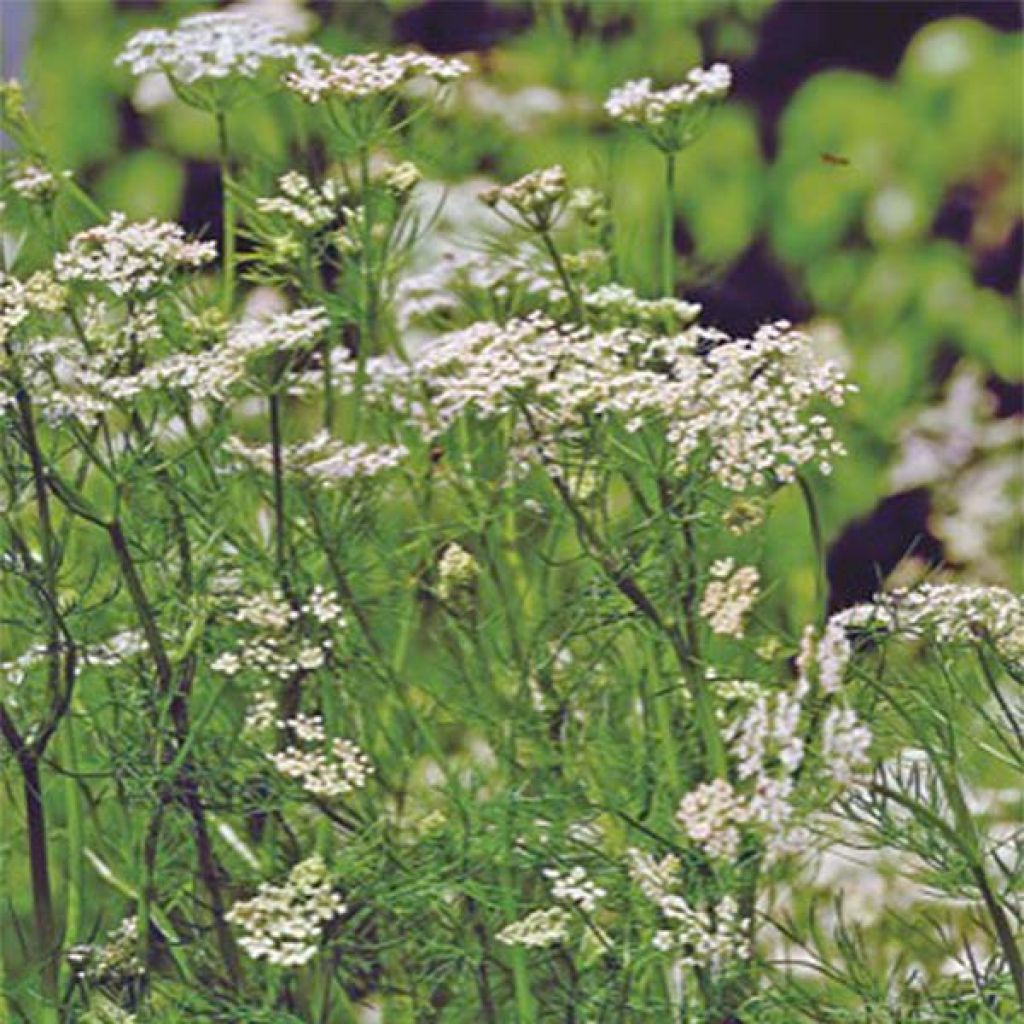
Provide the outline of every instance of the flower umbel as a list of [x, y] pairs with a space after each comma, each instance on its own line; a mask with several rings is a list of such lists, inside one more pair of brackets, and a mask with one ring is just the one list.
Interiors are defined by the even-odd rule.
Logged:
[[651, 79], [647, 78], [628, 82], [612, 91], [605, 104], [605, 109], [612, 118], [638, 127], [653, 144], [665, 152], [675, 152], [690, 144], [703, 130], [709, 113], [727, 94], [732, 82], [732, 75], [728, 65], [717, 63], [707, 69], [695, 68], [689, 71], [684, 82], [660, 91], [653, 88]]

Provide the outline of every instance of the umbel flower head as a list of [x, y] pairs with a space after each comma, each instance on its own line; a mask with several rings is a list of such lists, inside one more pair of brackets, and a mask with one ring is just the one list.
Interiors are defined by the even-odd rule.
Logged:
[[415, 80], [425, 80], [440, 85], [454, 81], [470, 70], [462, 60], [441, 58], [431, 55], [408, 51], [398, 54], [383, 54], [374, 52], [336, 57], [311, 44], [294, 51], [295, 69], [285, 77], [285, 85], [308, 102], [314, 104], [333, 99], [348, 102], [376, 97], [385, 98], [394, 97], [402, 88]]
[[133, 36], [116, 59], [117, 64], [128, 67], [134, 75], [164, 73], [185, 101], [200, 107], [225, 107], [241, 95], [232, 86], [243, 80], [254, 80], [268, 64], [288, 59], [296, 51], [279, 25], [238, 13], [217, 12], [199, 14], [183, 18], [173, 30], [157, 29], [144, 30]]
[[709, 113], [728, 93], [733, 77], [728, 66], [718, 62], [708, 69], [696, 68], [689, 71], [684, 82], [660, 91], [653, 88], [651, 78], [630, 81], [612, 91], [605, 104], [606, 111], [614, 119], [637, 126], [652, 143], [665, 152], [672, 153], [682, 149], [696, 139], [704, 127]]
[[196, 269], [213, 260], [217, 252], [213, 243], [189, 240], [180, 225], [152, 220], [129, 222], [123, 213], [114, 213], [108, 223], [83, 230], [71, 239], [66, 251], [57, 256], [54, 267], [57, 280], [63, 283], [80, 283], [103, 287], [122, 299], [144, 297], [170, 284], [176, 274], [183, 270]]
[[486, 205], [508, 217], [511, 213], [513, 221], [517, 219], [526, 226], [539, 232], [549, 231], [556, 221], [568, 198], [568, 191], [565, 171], [559, 164], [534, 171], [507, 185], [490, 188], [481, 193], [480, 199]]
[[335, 892], [323, 861], [319, 856], [313, 856], [295, 866], [282, 886], [263, 882], [253, 899], [236, 903], [224, 917], [240, 931], [239, 944], [251, 958], [267, 960], [271, 964], [282, 967], [297, 967], [309, 962], [317, 954], [325, 926], [348, 909], [339, 894]]

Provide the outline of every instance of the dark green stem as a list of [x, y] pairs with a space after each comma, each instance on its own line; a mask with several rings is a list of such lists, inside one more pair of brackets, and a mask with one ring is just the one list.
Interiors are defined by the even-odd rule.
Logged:
[[674, 236], [675, 204], [675, 176], [676, 152], [665, 152], [665, 186], [662, 240], [662, 293], [666, 296], [673, 296], [675, 282], [674, 269], [675, 259]]
[[221, 109], [216, 114], [219, 160], [222, 200], [222, 308], [225, 316], [229, 316], [233, 307], [234, 295], [235, 253], [235, 205], [231, 190], [231, 175], [226, 112]]

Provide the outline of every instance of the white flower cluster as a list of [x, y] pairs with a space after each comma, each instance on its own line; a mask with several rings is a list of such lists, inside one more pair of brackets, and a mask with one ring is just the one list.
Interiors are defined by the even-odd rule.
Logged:
[[314, 856], [296, 865], [283, 885], [261, 884], [255, 897], [235, 904], [224, 918], [242, 932], [238, 943], [252, 959], [263, 959], [274, 966], [293, 967], [305, 965], [318, 953], [325, 926], [347, 910], [347, 906], [333, 888], [322, 858]]
[[634, 848], [628, 851], [630, 877], [644, 895], [658, 910], [666, 926], [654, 934], [653, 945], [658, 951], [675, 954], [680, 965], [706, 968], [722, 972], [738, 962], [749, 960], [751, 949], [747, 934], [749, 922], [740, 915], [736, 901], [730, 896], [725, 896], [715, 904], [704, 909], [696, 909], [678, 893], [681, 880], [678, 873], [679, 861], [671, 854], [660, 860]]
[[[629, 328], [597, 333], [585, 327], [560, 326], [538, 315], [502, 324], [483, 322], [442, 337], [421, 354], [408, 378], [432, 400], [423, 426], [431, 437], [441, 434], [466, 411], [486, 420], [511, 415], [521, 420], [524, 406], [530, 408], [529, 428], [534, 459], [540, 443], [578, 438], [595, 417], [619, 416], [628, 432], [656, 424], [674, 449], [677, 472], [687, 472], [692, 455], [703, 446], [709, 453], [709, 470], [724, 486], [735, 491], [792, 481], [799, 467], [813, 463], [828, 473], [832, 458], [843, 450], [825, 416], [811, 410], [818, 401], [840, 405], [849, 389], [835, 364], [815, 362], [807, 338], [782, 323], [761, 328], [752, 339], [732, 340], [719, 332], [697, 327], [677, 335], [663, 336]], [[388, 397], [395, 404], [394, 387]]]
[[471, 590], [481, 571], [479, 563], [471, 553], [457, 543], [452, 543], [446, 546], [438, 564], [438, 593], [443, 600], [450, 601]]
[[278, 215], [295, 227], [307, 231], [315, 231], [332, 223], [338, 216], [340, 204], [347, 191], [342, 183], [334, 179], [328, 179], [320, 186], [314, 185], [302, 172], [288, 171], [278, 179], [278, 195], [271, 197], [261, 197], [256, 200], [256, 209], [263, 213]]
[[330, 320], [326, 310], [321, 306], [304, 308], [263, 316], [243, 319], [228, 332], [227, 345], [230, 350], [248, 356], [253, 356], [310, 349], [330, 326]]
[[0, 271], [0, 343], [6, 343], [14, 334], [34, 313], [49, 314], [56, 313], [63, 308], [66, 298], [65, 289], [55, 281], [51, 274], [44, 271], [36, 272], [24, 281]]
[[140, 303], [122, 324], [108, 318], [103, 304], [94, 305], [92, 313], [83, 317], [87, 346], [80, 337], [63, 337], [32, 345], [25, 371], [42, 412], [53, 422], [72, 417], [91, 426], [120, 404], [129, 403], [144, 395], [159, 397], [171, 392], [184, 392], [192, 402], [222, 402], [244, 387], [263, 389], [264, 384], [249, 372], [254, 360], [260, 357], [313, 346], [328, 324], [326, 313], [320, 308], [302, 309], [241, 322], [231, 327], [222, 341], [197, 352], [178, 352], [159, 358], [131, 373], [124, 373], [125, 354], [130, 351], [141, 356], [160, 342], [163, 333], [152, 302]]
[[728, 65], [717, 63], [707, 69], [697, 68], [689, 70], [685, 81], [664, 90], [654, 90], [650, 77], [628, 82], [612, 91], [605, 104], [606, 111], [613, 119], [641, 127], [656, 145], [670, 152], [681, 148], [693, 140], [711, 107], [726, 96], [732, 84], [732, 75]]
[[417, 80], [425, 80], [441, 85], [451, 82], [468, 73], [469, 67], [462, 61], [409, 51], [399, 54], [365, 53], [335, 57], [314, 46], [305, 46], [295, 53], [295, 70], [285, 75], [285, 85], [308, 102], [317, 104], [327, 98], [348, 102], [374, 97], [393, 97], [404, 87]]
[[745, 618], [756, 602], [760, 591], [760, 576], [756, 567], [744, 566], [736, 568], [732, 558], [718, 559], [710, 567], [711, 580], [706, 586], [699, 610], [700, 615], [705, 618], [714, 633], [740, 638], [744, 635]]
[[532, 228], [539, 231], [549, 230], [568, 199], [568, 186], [565, 171], [559, 164], [550, 167], [536, 170], [507, 185], [490, 188], [481, 193], [480, 200], [486, 205], [496, 209], [506, 207]]
[[200, 242], [187, 239], [183, 228], [176, 223], [153, 220], [129, 223], [124, 213], [114, 213], [108, 223], [87, 229], [72, 237], [66, 251], [55, 256], [54, 268], [57, 280], [64, 283], [82, 283], [102, 286], [121, 298], [144, 297], [169, 284], [180, 271], [197, 269], [215, 259], [216, 249], [212, 242]]
[[76, 973], [95, 984], [123, 983], [137, 978], [145, 973], [145, 967], [137, 957], [139, 931], [137, 918], [133, 916], [124, 919], [107, 937], [107, 941], [101, 946], [78, 946], [69, 951], [68, 955], [76, 969]]
[[281, 728], [289, 729], [297, 741], [280, 751], [268, 753], [267, 757], [281, 774], [300, 783], [303, 789], [316, 796], [328, 798], [339, 797], [364, 787], [373, 770], [371, 763], [355, 743], [346, 739], [336, 738], [328, 743], [325, 727], [321, 716], [300, 715], [277, 723]]
[[[801, 733], [805, 701], [811, 691], [810, 673], [817, 651], [813, 631], [807, 631], [798, 664], [799, 674], [793, 689], [758, 696], [742, 716], [724, 731], [734, 760], [737, 782], [743, 785], [742, 791], [719, 779], [685, 798], [678, 817], [681, 827], [713, 857], [719, 849], [725, 857], [736, 850], [734, 829], [745, 825], [761, 833], [769, 860], [805, 851], [811, 838], [803, 820], [814, 807], [800, 808], [795, 781], [806, 757], [806, 743]], [[872, 733], [853, 710], [833, 705], [821, 726], [821, 756], [827, 773], [840, 789], [853, 785], [867, 765]]]
[[807, 687], [814, 678], [824, 694], [833, 694], [839, 691], [844, 680], [846, 670], [853, 653], [853, 648], [847, 636], [843, 613], [831, 617], [826, 624], [819, 639], [813, 626], [807, 626], [802, 637], [800, 653], [797, 662], [801, 678]]
[[235, 649], [220, 654], [212, 663], [211, 668], [222, 675], [234, 676], [243, 671], [252, 671], [280, 680], [287, 680], [297, 673], [313, 671], [325, 665], [333, 647], [333, 638], [329, 635], [317, 640], [302, 636], [303, 626], [345, 630], [345, 620], [336, 595], [317, 586], [305, 602], [293, 604], [278, 590], [241, 597], [233, 614], [234, 621], [247, 628], [248, 635], [241, 637]]
[[633, 289], [613, 282], [583, 293], [583, 303], [591, 318], [591, 324], [611, 329], [618, 325], [628, 325], [641, 328], [671, 332], [682, 330], [697, 320], [702, 309], [701, 305], [672, 297], [649, 299], [641, 298]]
[[13, 191], [28, 202], [48, 202], [53, 200], [59, 191], [62, 181], [70, 178], [71, 172], [67, 171], [57, 174], [40, 164], [29, 161], [19, 165], [8, 179], [8, 183]]
[[576, 906], [586, 914], [594, 913], [602, 899], [607, 895], [607, 891], [589, 878], [584, 867], [577, 865], [564, 872], [554, 868], [545, 868], [542, 873], [551, 882], [551, 894], [553, 899]]
[[629, 848], [627, 854], [629, 875], [646, 899], [653, 903], [657, 903], [679, 883], [679, 873], [681, 865], [678, 857], [673, 854], [668, 854], [657, 860], [651, 855], [637, 848]]
[[218, 81], [235, 76], [252, 80], [270, 62], [282, 61], [294, 55], [294, 47], [286, 42], [286, 34], [272, 21], [230, 12], [194, 14], [181, 20], [173, 30], [149, 29], [133, 35], [115, 61], [118, 65], [127, 66], [134, 75], [162, 73], [187, 86], [210, 80]]
[[915, 588], [904, 588], [877, 595], [872, 602], [852, 606], [831, 616], [818, 640], [810, 626], [805, 632], [798, 664], [806, 686], [816, 677], [822, 693], [833, 694], [840, 689], [853, 653], [849, 631], [868, 631], [913, 640], [929, 639], [942, 646], [967, 647], [990, 643], [999, 656], [1020, 671], [1024, 671], [1024, 599], [1002, 587], [925, 583]]
[[[375, 477], [399, 465], [408, 455], [408, 450], [402, 445], [372, 447], [364, 443], [348, 444], [330, 437], [326, 431], [321, 431], [308, 441], [282, 447], [282, 461], [285, 472], [302, 476], [322, 484]], [[273, 453], [269, 445], [249, 445], [236, 438], [230, 438], [225, 444], [225, 451], [244, 464], [264, 473], [273, 471]]]
[[738, 853], [741, 839], [740, 827], [746, 822], [748, 814], [746, 802], [734, 791], [732, 786], [724, 779], [715, 779], [709, 783], [705, 783], [683, 797], [676, 814], [677, 823], [690, 840], [699, 846], [712, 858], [733, 861]]
[[681, 896], [669, 895], [658, 906], [669, 927], [658, 930], [653, 940], [654, 947], [662, 952], [673, 952], [679, 954], [679, 962], [685, 966], [702, 967], [723, 971], [732, 965], [749, 959], [751, 954], [750, 944], [747, 938], [747, 921], [740, 916], [735, 899], [729, 896], [724, 897], [712, 908], [700, 910], [695, 908]]
[[400, 201], [405, 201], [422, 180], [422, 173], [415, 163], [411, 161], [403, 161], [398, 163], [389, 163], [375, 176], [375, 180], [395, 198]]
[[[148, 645], [141, 630], [125, 630], [97, 643], [76, 645], [79, 668], [114, 667], [148, 650]], [[48, 663], [52, 653], [49, 644], [35, 644], [10, 660], [0, 661], [0, 698], [11, 707], [18, 707], [18, 692], [32, 670]]]
[[496, 937], [498, 941], [506, 945], [533, 948], [544, 948], [564, 942], [568, 939], [570, 917], [568, 911], [558, 906], [532, 912], [524, 918], [508, 925], [499, 932]]
[[830, 619], [829, 627], [839, 629], [857, 628], [876, 630], [895, 636], [933, 639], [938, 645], [973, 646], [982, 643], [989, 643], [1004, 660], [1024, 670], [1024, 598], [1002, 587], [925, 583], [915, 588], [903, 588], [876, 596], [872, 603], [855, 606], [838, 613]]
[[823, 765], [834, 781], [845, 787], [853, 784], [857, 776], [869, 763], [868, 753], [872, 738], [870, 730], [863, 724], [852, 710], [833, 706], [828, 713], [822, 727], [822, 742], [821, 751]]

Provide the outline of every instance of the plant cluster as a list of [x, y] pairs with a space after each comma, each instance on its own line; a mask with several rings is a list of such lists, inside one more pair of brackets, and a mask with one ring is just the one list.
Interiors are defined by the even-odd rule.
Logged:
[[[26, 878], [31, 907], [16, 906], [20, 947], [0, 950], [0, 1016], [29, 1021], [338, 1021], [574, 1021], [1009, 1020], [1024, 1003], [1019, 896], [1024, 875], [1020, 837], [977, 799], [993, 773], [1021, 773], [1024, 607], [1008, 590], [933, 583], [828, 616], [814, 483], [845, 455], [835, 420], [853, 386], [806, 333], [781, 320], [738, 338], [699, 322], [700, 307], [677, 296], [672, 226], [675, 162], [724, 100], [731, 74], [721, 64], [661, 93], [634, 81], [607, 100], [666, 167], [660, 282], [638, 290], [622, 282], [609, 247], [614, 211], [555, 165], [482, 192], [499, 251], [412, 273], [410, 263], [429, 230], [418, 169], [403, 157], [410, 124], [430, 116], [468, 64], [417, 53], [337, 56], [237, 14], [203, 14], [129, 40], [120, 61], [136, 74], [159, 74], [218, 131], [223, 209], [218, 242], [190, 238], [179, 225], [107, 212], [51, 163], [13, 82], [3, 86], [4, 129], [21, 147], [4, 195], [45, 241], [45, 259], [7, 245], [0, 287], [0, 484], [4, 628], [0, 684], [6, 882]], [[791, 899], [817, 853], [836, 839], [897, 854], [898, 871], [937, 903], [920, 954], [886, 975], [837, 907], [831, 921]], [[810, 556], [819, 567], [818, 617], [793, 633], [773, 614], [763, 526], [788, 491], [806, 502]], [[266, 189], [231, 142], [233, 121], [272, 91], [303, 110], [316, 141]]]

